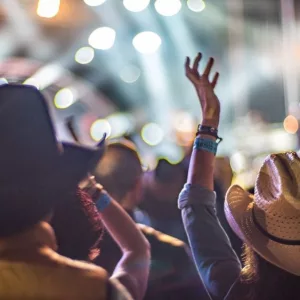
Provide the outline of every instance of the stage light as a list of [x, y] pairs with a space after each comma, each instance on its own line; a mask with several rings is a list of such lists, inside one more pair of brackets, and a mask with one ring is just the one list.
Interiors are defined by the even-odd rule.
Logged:
[[126, 9], [132, 12], [138, 12], [142, 11], [147, 8], [150, 2], [150, 0], [123, 0], [123, 4]]
[[141, 132], [141, 136], [144, 142], [151, 146], [153, 146], [157, 145], [162, 142], [164, 136], [164, 132], [163, 131], [159, 125], [154, 123], [148, 123], [142, 128]]
[[196, 12], [200, 12], [204, 10], [206, 6], [205, 2], [202, 0], [188, 0], [187, 3], [188, 8], [193, 11]]
[[155, 8], [158, 13], [164, 16], [172, 16], [176, 14], [180, 11], [182, 5], [180, 0], [156, 0], [155, 4]]
[[99, 119], [92, 123], [90, 130], [90, 134], [91, 138], [95, 141], [100, 141], [102, 138], [105, 133], [107, 138], [111, 135], [111, 131], [112, 129], [110, 124], [107, 120], [103, 119]]
[[37, 8], [37, 14], [41, 17], [48, 18], [52, 18], [56, 16], [58, 14], [60, 6], [60, 0], [39, 0]]
[[89, 43], [93, 48], [103, 50], [107, 50], [111, 48], [114, 45], [116, 34], [115, 30], [109, 27], [100, 27], [92, 32], [89, 38]]
[[247, 167], [247, 162], [246, 158], [243, 153], [240, 152], [236, 152], [231, 156], [230, 161], [231, 168], [232, 168], [234, 172], [240, 173], [244, 171]]
[[104, 3], [106, 0], [84, 0], [84, 2], [88, 5], [93, 7], [94, 6], [98, 6]]
[[299, 129], [299, 125], [298, 120], [292, 115], [290, 115], [286, 117], [283, 123], [283, 124], [285, 131], [291, 134], [295, 134], [298, 130]]
[[72, 105], [75, 101], [75, 98], [74, 91], [68, 88], [63, 88], [57, 92], [54, 98], [54, 103], [55, 107], [59, 109], [63, 109], [67, 108]]
[[134, 66], [125, 66], [120, 72], [120, 76], [123, 81], [127, 83], [133, 83], [137, 81], [140, 76], [141, 72], [140, 69]]
[[80, 64], [87, 64], [91, 62], [93, 60], [94, 56], [94, 49], [90, 47], [82, 47], [76, 52], [75, 57], [75, 61]]
[[40, 89], [40, 87], [39, 83], [36, 79], [31, 77], [31, 78], [26, 79], [23, 83], [23, 84], [28, 85], [30, 85], [36, 87], [38, 89]]
[[146, 54], [151, 54], [157, 51], [161, 45], [161, 39], [159, 35], [153, 32], [147, 31], [139, 33], [135, 36], [132, 42], [135, 49], [141, 53]]
[[0, 85], [8, 84], [8, 82], [6, 78], [0, 78]]

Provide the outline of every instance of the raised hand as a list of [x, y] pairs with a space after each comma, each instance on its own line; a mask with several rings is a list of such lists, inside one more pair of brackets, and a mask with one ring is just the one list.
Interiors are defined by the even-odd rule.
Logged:
[[202, 124], [204, 125], [211, 126], [217, 128], [219, 124], [220, 112], [220, 104], [219, 100], [215, 94], [214, 89], [217, 83], [219, 76], [219, 72], [215, 73], [211, 82], [209, 80], [210, 74], [214, 63], [214, 59], [210, 58], [202, 75], [198, 70], [200, 60], [201, 62], [202, 55], [200, 52], [195, 59], [192, 68], [190, 66], [190, 58], [188, 57], [186, 58], [185, 69], [186, 75], [188, 79], [192, 82], [196, 90], [200, 103], [202, 111], [202, 118], [203, 116]]

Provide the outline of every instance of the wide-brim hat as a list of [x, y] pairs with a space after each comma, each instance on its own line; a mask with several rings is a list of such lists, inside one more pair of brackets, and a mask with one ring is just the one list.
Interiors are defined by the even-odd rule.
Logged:
[[255, 184], [255, 194], [251, 195], [236, 185], [231, 187], [227, 192], [225, 204], [225, 211], [226, 217], [231, 227], [238, 236], [249, 246], [262, 257], [274, 265], [290, 273], [300, 276], [300, 160], [298, 156], [295, 152], [288, 152], [288, 153], [272, 155], [267, 157], [261, 168]]
[[6, 84], [0, 86], [0, 136], [1, 144], [0, 167], [0, 236], [12, 234], [37, 222], [48, 213], [58, 200], [63, 198], [64, 193], [75, 192], [78, 182], [94, 169], [104, 152], [104, 138], [96, 147], [85, 147], [78, 144], [64, 143], [57, 141], [54, 128], [45, 99], [40, 91], [31, 86]]

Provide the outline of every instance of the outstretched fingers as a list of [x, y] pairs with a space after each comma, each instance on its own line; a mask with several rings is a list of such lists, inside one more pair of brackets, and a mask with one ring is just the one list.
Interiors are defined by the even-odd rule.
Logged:
[[211, 83], [211, 84], [214, 89], [218, 81], [219, 77], [219, 73], [217, 72], [216, 72]]
[[202, 76], [209, 77], [209, 75], [213, 66], [214, 62], [214, 59], [211, 57], [208, 62], [206, 66], [205, 70]]

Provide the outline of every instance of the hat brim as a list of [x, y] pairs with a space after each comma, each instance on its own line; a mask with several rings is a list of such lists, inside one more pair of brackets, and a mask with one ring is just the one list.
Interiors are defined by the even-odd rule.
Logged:
[[64, 166], [74, 181], [77, 181], [77, 183], [88, 175], [88, 173], [93, 171], [101, 159], [104, 153], [105, 149], [105, 136], [96, 147], [90, 147], [82, 146], [77, 144], [62, 142], [63, 153], [62, 158]]
[[271, 240], [260, 231], [256, 226], [253, 220], [252, 214], [253, 204], [253, 196], [243, 190], [240, 186], [234, 185], [228, 191], [226, 195], [225, 205], [224, 207], [227, 220], [232, 229], [245, 243], [266, 260], [280, 268], [290, 273], [300, 276], [300, 246], [285, 245]]

